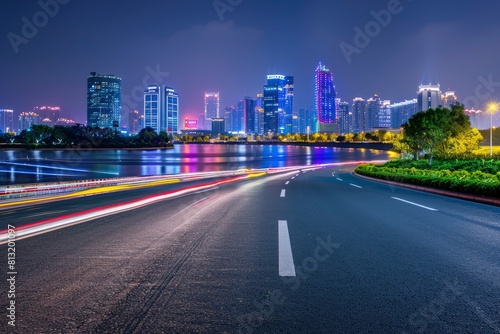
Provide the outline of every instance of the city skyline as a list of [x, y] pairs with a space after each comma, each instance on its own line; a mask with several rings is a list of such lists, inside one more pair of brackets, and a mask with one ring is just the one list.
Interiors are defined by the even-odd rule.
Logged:
[[[500, 74], [495, 58], [499, 37], [496, 33], [500, 25], [494, 15], [500, 4], [483, 1], [468, 3], [417, 1], [387, 1], [331, 3], [324, 1], [289, 1], [284, 9], [279, 2], [243, 1], [226, 11], [215, 8], [211, 1], [197, 1], [186, 4], [181, 1], [134, 3], [88, 1], [84, 3], [50, 0], [24, 4], [5, 2], [0, 5], [0, 33], [4, 36], [0, 50], [4, 74], [0, 84], [0, 108], [12, 109], [17, 113], [31, 111], [34, 105], [59, 105], [65, 116], [81, 123], [85, 121], [85, 76], [91, 71], [113, 74], [123, 79], [123, 105], [124, 125], [130, 111], [139, 108], [142, 103], [140, 95], [147, 85], [158, 83], [174, 87], [182, 97], [181, 117], [196, 117], [203, 109], [203, 91], [221, 91], [221, 108], [232, 105], [245, 96], [254, 96], [261, 91], [265, 75], [275, 73], [289, 73], [295, 76], [295, 111], [314, 106], [314, 79], [309, 75], [319, 61], [327, 64], [334, 74], [339, 97], [347, 101], [357, 96], [369, 97], [376, 93], [395, 102], [414, 98], [415, 87], [421, 84], [441, 84], [444, 91], [452, 87], [460, 98], [469, 98], [464, 102], [479, 103], [479, 109], [490, 99], [499, 99]], [[105, 20], [110, 28], [104, 35], [95, 20]], [[143, 50], [152, 47], [157, 51], [145, 54]], [[112, 15], [117, 5], [121, 15]], [[291, 23], [276, 26], [276, 20]], [[265, 3], [267, 11], [260, 11]], [[286, 34], [290, 27], [294, 33]], [[29, 31], [30, 23], [35, 29]]]

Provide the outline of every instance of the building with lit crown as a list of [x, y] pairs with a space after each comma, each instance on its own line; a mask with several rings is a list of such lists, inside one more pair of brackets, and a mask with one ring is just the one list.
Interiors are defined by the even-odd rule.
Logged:
[[153, 128], [157, 133], [164, 132], [171, 134], [177, 134], [179, 131], [178, 125], [179, 111], [179, 99], [178, 95], [173, 88], [158, 85], [150, 85], [144, 92], [144, 126]]
[[96, 127], [109, 128], [113, 127], [117, 128], [120, 126], [121, 118], [121, 87], [122, 79], [113, 75], [100, 75], [95, 72], [91, 72], [91, 75], [87, 79], [87, 125]]
[[32, 112], [22, 112], [19, 116], [19, 133], [23, 131], [24, 130], [28, 130], [30, 129], [32, 125], [39, 125], [41, 124], [41, 120], [39, 114]]
[[435, 85], [430, 84], [428, 85], [419, 85], [419, 89], [417, 93], [418, 107], [417, 105], [418, 111], [426, 111], [431, 108], [435, 108], [439, 107], [442, 103], [441, 102], [441, 93], [439, 84]]
[[267, 83], [263, 88], [263, 100], [262, 100], [264, 112], [264, 133], [274, 135], [291, 133], [292, 129], [293, 113], [294, 85], [294, 77], [281, 75], [267, 75]]
[[47, 118], [54, 125], [61, 116], [60, 113], [60, 107], [56, 106], [36, 106], [33, 111], [39, 115], [41, 119], [48, 123]]
[[219, 92], [206, 92], [204, 96], [204, 110], [205, 122], [204, 127], [207, 131], [211, 129], [211, 118], [220, 118], [220, 96]]

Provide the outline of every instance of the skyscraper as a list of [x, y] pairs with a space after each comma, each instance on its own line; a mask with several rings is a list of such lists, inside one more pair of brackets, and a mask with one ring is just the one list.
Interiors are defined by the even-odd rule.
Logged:
[[284, 88], [285, 94], [284, 117], [283, 132], [285, 134], [289, 134], [293, 132], [293, 111], [294, 89], [294, 76], [285, 76], [285, 84]]
[[3, 133], [14, 132], [13, 117], [14, 112], [10, 109], [0, 109], [0, 133]]
[[441, 95], [441, 98], [442, 106], [447, 108], [451, 108], [451, 106], [457, 103], [457, 96], [456, 96], [454, 91], [446, 91], [445, 93]]
[[345, 134], [353, 132], [352, 131], [351, 127], [352, 123], [352, 113], [350, 112], [349, 103], [346, 101], [342, 101], [338, 98], [336, 101], [337, 114], [338, 122], [338, 130], [341, 134]]
[[205, 125], [205, 129], [211, 129], [211, 119], [214, 118], [219, 118], [220, 116], [220, 97], [219, 92], [206, 92], [204, 96], [204, 105]]
[[358, 133], [364, 132], [366, 127], [366, 102], [363, 98], [359, 97], [357, 97], [353, 99], [352, 110], [352, 132], [357, 134]]
[[428, 85], [419, 85], [419, 89], [417, 93], [418, 107], [418, 111], [426, 111], [431, 108], [436, 108], [441, 105], [441, 96], [440, 85], [434, 85], [430, 84]]
[[178, 94], [174, 89], [169, 87], [165, 87], [164, 92], [165, 92], [166, 110], [166, 126], [167, 124], [166, 132], [169, 134], [177, 134], [179, 131], [179, 124], [178, 126], [179, 118], [179, 98]]
[[39, 114], [32, 112], [22, 112], [19, 116], [19, 132], [30, 129], [32, 125], [39, 125], [41, 124], [41, 120]]
[[245, 124], [244, 132], [247, 134], [254, 134], [256, 133], [255, 124], [255, 101], [253, 98], [249, 97], [245, 97], [244, 100], [244, 126]]
[[56, 106], [38, 106], [34, 107], [34, 112], [38, 114], [42, 120], [47, 119], [51, 120], [52, 125], [56, 123], [60, 117], [60, 107]]
[[391, 113], [391, 128], [399, 128], [402, 124], [406, 123], [411, 116], [418, 112], [418, 102], [416, 98], [411, 100], [407, 100], [403, 102], [395, 103], [390, 105]]
[[292, 126], [294, 89], [294, 76], [274, 75], [267, 75], [267, 83], [263, 88], [264, 128], [264, 133], [276, 135], [279, 134], [291, 133]]
[[132, 134], [136, 134], [140, 132], [140, 130], [144, 127], [143, 123], [144, 119], [144, 115], [139, 112], [139, 110], [134, 109], [129, 112], [129, 133]]
[[111, 75], [100, 75], [95, 72], [91, 72], [91, 74], [87, 79], [87, 125], [91, 126], [106, 127], [119, 127], [121, 120], [121, 78]]
[[145, 127], [152, 127], [157, 133], [164, 132], [171, 134], [178, 133], [179, 101], [178, 93], [172, 88], [159, 85], [150, 85], [147, 90], [144, 91], [144, 115]]
[[378, 95], [379, 94], [374, 94], [373, 97], [369, 98], [366, 102], [365, 123], [365, 129], [362, 131], [372, 131], [373, 128], [377, 127], [376, 123], [377, 121], [378, 114], [380, 110], [381, 105], [381, 101]]
[[316, 70], [315, 75], [315, 107], [318, 115], [318, 119], [321, 128], [321, 123], [331, 124], [336, 122], [336, 112], [335, 102], [336, 94], [335, 87], [333, 84], [333, 76], [329, 69], [328, 69], [320, 62]]

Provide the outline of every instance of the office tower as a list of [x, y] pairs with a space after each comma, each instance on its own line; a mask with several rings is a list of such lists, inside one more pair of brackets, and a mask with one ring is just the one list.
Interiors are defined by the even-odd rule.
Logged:
[[376, 122], [377, 116], [379, 112], [381, 104], [381, 101], [378, 95], [379, 94], [374, 94], [373, 97], [369, 98], [366, 102], [365, 123], [365, 127], [363, 131], [364, 131], [368, 132], [374, 130], [372, 129], [376, 127]]
[[255, 101], [253, 98], [249, 97], [245, 97], [244, 100], [244, 132], [247, 134], [254, 134], [256, 133], [255, 126]]
[[219, 113], [220, 99], [219, 92], [206, 92], [204, 96], [204, 106], [205, 124], [206, 122], [205, 127], [206, 130], [211, 129], [211, 119], [214, 118], [218, 118], [220, 117]]
[[263, 98], [263, 94], [257, 94], [257, 97], [255, 101], [255, 130], [257, 134], [263, 134], [264, 132], [264, 119]]
[[223, 118], [212, 118], [211, 121], [211, 128], [212, 134], [213, 136], [217, 136], [223, 134], [225, 131], [225, 119]]
[[19, 116], [19, 132], [30, 129], [32, 125], [40, 125], [41, 121], [40, 117], [37, 113], [31, 112], [22, 112]]
[[164, 101], [163, 90], [161, 85], [149, 85], [148, 88], [144, 92], [144, 114], [145, 128], [150, 127], [157, 133], [166, 130], [166, 116], [164, 113]]
[[267, 75], [267, 83], [263, 88], [264, 127], [264, 133], [273, 135], [284, 134], [287, 130], [287, 126], [289, 126], [288, 131], [291, 131], [291, 121], [293, 106], [293, 85], [294, 80], [292, 76], [276, 75]]
[[14, 127], [13, 122], [14, 116], [13, 118], [14, 113], [13, 110], [9, 109], [0, 109], [0, 133], [3, 133], [14, 132]]
[[407, 100], [403, 102], [395, 103], [390, 105], [391, 113], [391, 128], [400, 128], [402, 124], [406, 123], [410, 117], [417, 113], [418, 105], [418, 99], [413, 99], [411, 100]]
[[199, 131], [200, 130], [207, 130], [206, 125], [205, 112], [198, 114], [197, 122]]
[[338, 130], [340, 134], [345, 134], [353, 132], [351, 126], [352, 122], [352, 114], [349, 107], [349, 102], [345, 101], [341, 101], [340, 99], [337, 99], [336, 104], [337, 112], [338, 126]]
[[144, 91], [144, 113], [145, 127], [152, 127], [157, 133], [164, 132], [170, 134], [174, 134], [178, 133], [179, 99], [178, 95], [173, 88], [157, 85], [150, 85], [147, 90]]
[[293, 111], [294, 89], [294, 76], [285, 76], [285, 84], [284, 88], [285, 96], [285, 101], [283, 118], [284, 124], [279, 128], [283, 127], [283, 134], [288, 134], [292, 133], [293, 125]]
[[318, 116], [318, 120], [320, 124], [320, 128], [322, 123], [330, 124], [336, 122], [336, 111], [335, 102], [336, 94], [335, 87], [333, 84], [333, 76], [329, 69], [328, 69], [320, 62], [315, 72], [315, 105]]
[[357, 97], [353, 99], [352, 110], [352, 132], [356, 134], [363, 132], [365, 132], [366, 124], [366, 102], [362, 97]]
[[91, 72], [91, 74], [87, 79], [87, 125], [92, 126], [96, 126], [104, 128], [109, 127], [119, 127], [121, 120], [121, 78], [111, 75], [100, 75], [95, 72]]
[[434, 85], [430, 84], [428, 85], [419, 85], [419, 89], [417, 93], [418, 107], [418, 111], [426, 111], [431, 108], [436, 108], [441, 105], [441, 96], [440, 85]]
[[225, 132], [231, 132], [236, 131], [233, 127], [233, 119], [235, 116], [236, 112], [234, 107], [232, 106], [228, 107], [225, 107], [224, 111], [225, 127]]
[[446, 108], [450, 108], [455, 104], [457, 103], [457, 98], [454, 91], [446, 91], [445, 93], [441, 95], [441, 100], [442, 106]]
[[144, 127], [143, 123], [144, 119], [143, 114], [140, 113], [139, 110], [131, 110], [129, 113], [129, 133], [132, 134], [138, 134]]
[[235, 109], [233, 111], [232, 119], [233, 125], [232, 123], [233, 132], [242, 133], [244, 133], [245, 121], [244, 104], [244, 100], [239, 100], [237, 104]]
[[315, 133], [318, 131], [317, 126], [317, 112], [311, 108], [308, 109], [302, 108], [298, 110], [299, 133], [303, 134], [310, 133]]
[[374, 128], [381, 128], [386, 129], [391, 128], [392, 123], [391, 120], [391, 115], [390, 100], [384, 100], [380, 102], [380, 106], [378, 112], [376, 116], [375, 124]]
[[38, 106], [34, 107], [34, 112], [38, 114], [43, 121], [44, 119], [46, 123], [48, 123], [47, 118], [53, 125], [57, 122], [60, 117], [60, 107], [56, 106]]
[[166, 132], [169, 134], [175, 134], [179, 133], [178, 120], [179, 122], [179, 98], [178, 94], [174, 89], [169, 87], [165, 87], [164, 92], [165, 96], [166, 118], [166, 123], [167, 127]]

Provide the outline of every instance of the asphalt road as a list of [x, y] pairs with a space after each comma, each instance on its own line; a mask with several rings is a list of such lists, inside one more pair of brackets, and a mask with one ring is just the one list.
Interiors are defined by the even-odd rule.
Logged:
[[[393, 187], [350, 176], [350, 170], [328, 168], [315, 171], [267, 176], [225, 185], [213, 190], [188, 195], [16, 241], [16, 327], [7, 326], [7, 293], [1, 294], [0, 307], [3, 313], [0, 331], [19, 333], [500, 333], [500, 208]], [[116, 194], [100, 195], [98, 202], [91, 197], [47, 204], [47, 212], [55, 207], [79, 209], [73, 201], [88, 201], [95, 205], [105, 205], [107, 200], [116, 201]], [[7, 245], [2, 245], [2, 292], [7, 290]], [[11, 209], [1, 217], [3, 222], [18, 219], [23, 212]]]

